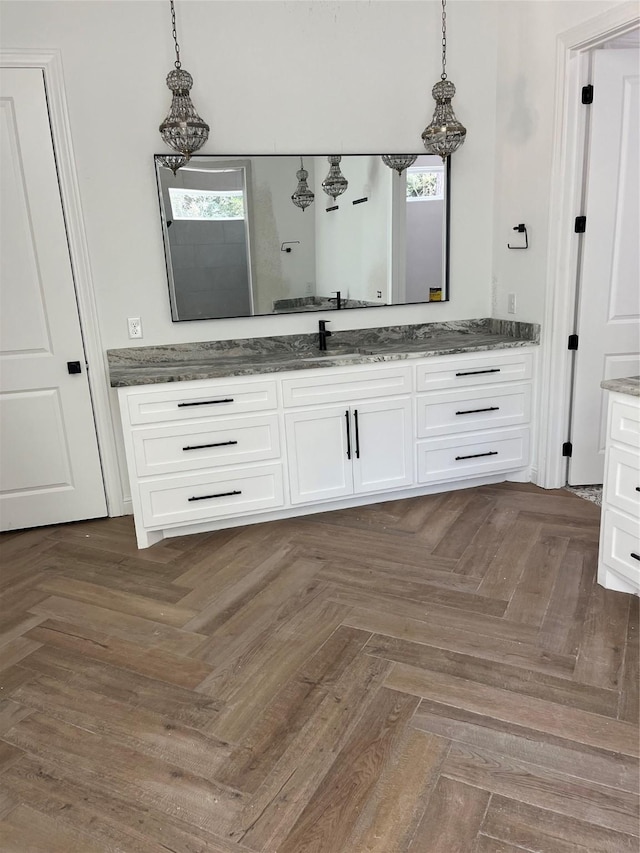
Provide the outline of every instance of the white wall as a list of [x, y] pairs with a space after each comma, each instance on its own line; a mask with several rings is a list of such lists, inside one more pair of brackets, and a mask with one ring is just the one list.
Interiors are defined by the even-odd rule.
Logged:
[[[497, 116], [495, 155], [494, 225], [493, 270], [494, 280], [493, 317], [541, 322], [544, 316], [549, 226], [549, 204], [554, 125], [557, 38], [562, 33], [619, 4], [589, 0], [570, 0], [566, 2], [541, 2], [534, 0], [501, 3], [498, 23]], [[519, 245], [520, 235], [514, 233], [513, 227], [522, 221], [527, 225], [530, 248], [526, 251], [507, 250], [507, 242]], [[508, 293], [516, 293], [517, 311], [515, 318], [507, 313]]]
[[[420, 134], [432, 115], [431, 87], [440, 74], [440, 3], [385, 0], [378, 2], [257, 2], [184, 0], [176, 5], [183, 66], [194, 75], [193, 103], [213, 129], [203, 153], [239, 154], [319, 152], [354, 153], [421, 150]], [[152, 155], [165, 150], [157, 129], [169, 108], [170, 94], [163, 81], [174, 61], [168, 2], [79, 2], [1, 2], [0, 45], [9, 48], [61, 48], [75, 153], [104, 347], [129, 346], [125, 318], [140, 315], [145, 333], [140, 345], [312, 331], [317, 319], [309, 315], [172, 323], [170, 317]], [[454, 106], [469, 130], [469, 139], [453, 165], [453, 224], [452, 301], [447, 304], [350, 311], [336, 324], [349, 327], [484, 316], [490, 312], [496, 57], [496, 4], [462, 0], [449, 4], [449, 73], [459, 89]]]

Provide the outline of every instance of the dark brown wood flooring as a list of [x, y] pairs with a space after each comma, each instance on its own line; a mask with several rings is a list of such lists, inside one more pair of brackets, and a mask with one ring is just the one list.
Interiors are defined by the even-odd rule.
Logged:
[[249, 853], [400, 853], [614, 853], [638, 850], [638, 598], [603, 589], [595, 583], [599, 508], [565, 491], [545, 492], [531, 485], [505, 484], [164, 541], [142, 552], [136, 549], [131, 518], [108, 519], [6, 534], [1, 538], [0, 685], [0, 849], [5, 853]]

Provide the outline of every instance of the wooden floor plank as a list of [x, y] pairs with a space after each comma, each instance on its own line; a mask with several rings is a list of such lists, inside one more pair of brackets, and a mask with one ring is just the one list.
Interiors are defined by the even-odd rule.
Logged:
[[442, 763], [448, 751], [448, 744], [446, 740], [409, 729], [395, 757], [382, 772], [368, 803], [363, 809], [355, 829], [345, 845], [347, 850], [361, 850], [370, 853], [399, 853], [406, 850], [415, 833], [421, 815], [436, 783]]
[[480, 657], [437, 648], [431, 645], [411, 642], [382, 634], [373, 634], [366, 646], [365, 652], [394, 662], [407, 664], [421, 669], [444, 673], [473, 682], [503, 689], [525, 697], [529, 696], [607, 716], [616, 717], [619, 693], [613, 690], [586, 685], [569, 679], [536, 671], [529, 667], [500, 663]]
[[184, 771], [165, 761], [147, 756], [95, 733], [84, 730], [47, 715], [36, 712], [16, 725], [3, 736], [6, 740], [34, 756], [57, 765], [66, 775], [73, 775], [76, 769], [90, 776], [95, 786], [106, 792], [113, 791], [120, 795], [134, 800], [142, 806], [165, 810], [172, 815], [189, 821], [214, 834], [225, 835], [240, 807], [240, 794]]
[[568, 818], [555, 812], [542, 809], [501, 796], [493, 796], [482, 830], [486, 835], [541, 853], [569, 853], [573, 851], [595, 853], [635, 853], [638, 849], [638, 838], [572, 818]]
[[107, 588], [103, 586], [79, 580], [60, 577], [54, 577], [39, 584], [39, 588], [51, 595], [58, 596], [126, 614], [143, 618], [177, 628], [181, 628], [195, 616], [195, 611], [163, 601], [157, 601], [150, 597]]
[[55, 620], [46, 620], [28, 633], [27, 639], [35, 641], [36, 648], [45, 645], [54, 647], [62, 651], [67, 650], [85, 658], [103, 662], [182, 687], [194, 688], [204, 680], [211, 671], [211, 666], [199, 660], [174, 654], [168, 650], [144, 647], [93, 629]]
[[485, 815], [490, 797], [489, 792], [459, 782], [441, 775], [409, 850], [413, 853], [450, 853], [455, 850], [471, 850]]
[[350, 734], [362, 716], [379, 695], [379, 688], [388, 669], [386, 662], [361, 656], [349, 667], [287, 750], [273, 772], [249, 802], [241, 818], [239, 831], [233, 836], [251, 848], [279, 850], [311, 797], [325, 777]]
[[504, 754], [470, 747], [459, 743], [453, 743], [442, 767], [442, 775], [493, 793], [511, 797], [531, 805], [626, 834], [636, 834], [638, 825], [638, 796], [583, 780], [520, 761]]
[[94, 853], [112, 853], [113, 849], [111, 846], [68, 826], [64, 822], [36, 810], [27, 805], [20, 804], [4, 820], [0, 821], [0, 848], [7, 853], [23, 853], [27, 850], [31, 853]]
[[476, 656], [499, 663], [528, 667], [538, 671], [561, 675], [570, 675], [574, 667], [573, 659], [566, 656], [553, 655], [534, 646], [528, 646], [521, 642], [505, 640], [487, 636], [481, 639], [478, 635], [470, 631], [463, 631], [454, 627], [432, 626], [425, 622], [355, 608], [352, 613], [344, 619], [347, 625], [374, 633], [472, 656]]
[[101, 607], [57, 596], [52, 596], [31, 608], [34, 615], [34, 626], [40, 621], [51, 619], [89, 628], [94, 628], [124, 639], [130, 639], [143, 646], [169, 649], [179, 654], [186, 654], [201, 644], [206, 638], [202, 635], [171, 627], [152, 620], [120, 613]]
[[65, 775], [56, 764], [28, 757], [15, 764], [6, 774], [6, 781], [14, 795], [29, 803], [42, 812], [64, 817], [74, 825], [98, 836], [125, 853], [159, 853], [169, 850], [178, 853], [192, 853], [197, 850], [206, 853], [244, 853], [245, 847], [227, 841], [168, 813], [160, 804], [160, 808], [143, 807], [136, 801], [116, 796], [114, 790], [106, 791], [96, 787], [91, 775], [78, 768], [71, 774]]
[[279, 853], [308, 853], [330, 849], [343, 850], [363, 807], [387, 764], [392, 758], [402, 735], [404, 725], [409, 721], [418, 702], [412, 697], [383, 689], [379, 701], [372, 704], [355, 729], [320, 786], [307, 805], [281, 848]]
[[640, 597], [632, 597], [630, 604], [624, 662], [620, 680], [620, 687], [619, 718], [638, 725], [640, 717], [640, 649], [639, 610]]
[[453, 741], [458, 741], [499, 754], [504, 754], [531, 764], [635, 794], [640, 794], [640, 764], [638, 759], [587, 748], [567, 738], [560, 738], [470, 712], [452, 708], [433, 701], [423, 699], [412, 721], [414, 727]]
[[636, 757], [640, 754], [640, 745], [637, 740], [635, 727], [630, 724], [577, 709], [563, 707], [547, 701], [530, 697], [526, 703], [516, 694], [506, 690], [490, 687], [445, 674], [428, 671], [404, 664], [394, 664], [385, 682], [387, 687], [448, 705], [545, 733], [611, 752]]

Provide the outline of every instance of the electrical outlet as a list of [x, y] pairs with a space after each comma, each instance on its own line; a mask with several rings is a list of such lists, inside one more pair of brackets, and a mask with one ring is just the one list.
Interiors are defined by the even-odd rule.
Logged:
[[128, 318], [127, 322], [128, 326], [128, 333], [130, 339], [141, 338], [143, 337], [142, 331], [141, 318]]
[[508, 296], [508, 314], [516, 314], [516, 294], [511, 292]]

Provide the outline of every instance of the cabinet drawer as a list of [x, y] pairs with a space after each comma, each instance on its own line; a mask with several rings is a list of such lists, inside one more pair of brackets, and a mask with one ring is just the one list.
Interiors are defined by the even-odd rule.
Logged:
[[640, 576], [640, 532], [637, 520], [628, 518], [615, 510], [611, 509], [606, 509], [604, 514], [601, 541], [601, 561], [624, 577], [636, 584]]
[[624, 443], [636, 450], [640, 450], [640, 407], [627, 404], [619, 400], [612, 399], [611, 404], [611, 436], [613, 441]]
[[605, 502], [630, 514], [636, 518], [640, 519], [640, 455], [622, 449], [616, 446], [609, 447], [606, 471], [606, 479], [604, 488]]
[[280, 464], [242, 469], [228, 470], [146, 481], [139, 484], [143, 521], [147, 528], [170, 526], [181, 523], [200, 522], [250, 513], [283, 505], [282, 470]]
[[510, 351], [498, 354], [463, 356], [454, 356], [447, 358], [429, 360], [417, 365], [417, 391], [433, 391], [510, 381], [521, 381], [530, 379], [532, 375], [532, 362], [533, 358], [531, 353]]
[[418, 438], [426, 438], [437, 435], [482, 430], [494, 427], [504, 427], [528, 422], [530, 418], [530, 402], [531, 392], [529, 384], [518, 386], [493, 386], [472, 391], [468, 390], [418, 396]]
[[263, 461], [280, 457], [280, 445], [277, 414], [232, 419], [216, 418], [205, 421], [171, 424], [158, 427], [145, 427], [134, 429], [132, 433], [136, 469], [139, 476], [144, 476]]
[[355, 372], [350, 370], [330, 375], [307, 374], [293, 379], [283, 380], [283, 401], [285, 407], [301, 406], [347, 402], [373, 397], [377, 398], [410, 393], [412, 386], [411, 368], [406, 366], [372, 369]]
[[175, 389], [152, 390], [123, 394], [128, 412], [130, 424], [143, 424], [173, 421], [201, 419], [205, 417], [271, 410], [277, 408], [277, 389], [275, 380], [246, 383], [222, 382], [184, 385], [177, 383]]
[[452, 438], [440, 438], [418, 443], [418, 478], [420, 483], [427, 483], [460, 479], [477, 475], [484, 475], [521, 468], [527, 465], [529, 460], [529, 428], [499, 430], [476, 434], [472, 436], [456, 436]]

